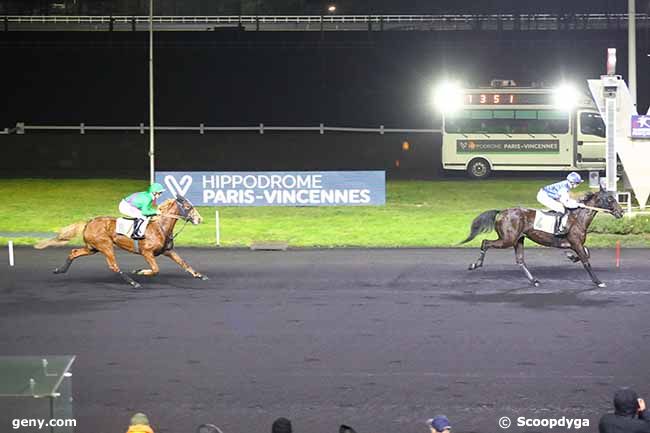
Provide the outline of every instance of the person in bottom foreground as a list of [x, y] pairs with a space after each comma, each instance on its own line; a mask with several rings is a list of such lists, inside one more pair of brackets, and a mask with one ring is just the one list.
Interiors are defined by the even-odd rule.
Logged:
[[605, 414], [601, 418], [599, 424], [599, 433], [650, 433], [650, 414], [646, 409], [645, 401], [638, 397], [637, 393], [630, 389], [624, 388], [617, 391], [614, 396], [614, 413]]
[[427, 423], [432, 433], [451, 433], [451, 426], [449, 421], [447, 417], [443, 415], [439, 415], [429, 420], [428, 419]]
[[142, 413], [136, 413], [131, 419], [130, 426], [126, 433], [154, 433], [153, 429], [149, 426], [149, 421], [146, 415]]
[[290, 420], [286, 418], [282, 417], [280, 417], [273, 422], [271, 430], [272, 433], [292, 433], [292, 425]]

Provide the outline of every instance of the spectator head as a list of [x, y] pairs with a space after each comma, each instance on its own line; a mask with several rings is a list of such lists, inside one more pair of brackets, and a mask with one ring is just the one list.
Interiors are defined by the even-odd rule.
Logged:
[[272, 427], [272, 433], [292, 433], [292, 426], [291, 421], [286, 418], [280, 417], [273, 422]]
[[130, 423], [130, 425], [134, 426], [135, 425], [150, 425], [147, 416], [143, 413], [137, 413], [132, 416]]
[[131, 419], [129, 428], [127, 433], [153, 433], [153, 429], [150, 426], [149, 421], [146, 415], [142, 413], [136, 413]]
[[431, 433], [451, 433], [451, 426], [449, 421], [447, 417], [443, 415], [439, 415], [429, 420], [428, 419], [427, 424], [431, 428]]
[[628, 388], [624, 388], [617, 390], [614, 396], [614, 400], [615, 414], [619, 415], [628, 416], [632, 416], [636, 414], [638, 410], [638, 396], [636, 392]]

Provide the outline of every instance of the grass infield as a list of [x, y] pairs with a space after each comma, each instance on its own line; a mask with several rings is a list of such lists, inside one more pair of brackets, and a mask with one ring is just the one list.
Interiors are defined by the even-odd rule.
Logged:
[[[221, 222], [221, 246], [226, 247], [246, 247], [257, 241], [285, 241], [292, 247], [446, 247], [455, 246], [467, 236], [472, 219], [485, 210], [519, 206], [537, 207], [535, 196], [540, 187], [560, 178], [556, 176], [543, 179], [502, 179], [482, 181], [449, 180], [439, 181], [388, 181], [387, 186], [387, 205], [382, 207], [199, 207], [205, 222], [198, 226], [187, 225], [175, 244], [179, 246], [215, 246], [215, 209], [219, 210]], [[54, 232], [66, 225], [100, 215], [118, 215], [117, 207], [120, 200], [129, 193], [146, 189], [146, 181], [97, 179], [87, 180], [33, 179], [0, 180], [0, 196], [4, 198], [0, 213], [0, 232]], [[613, 247], [618, 239], [624, 247], [650, 247], [650, 220], [641, 218], [617, 220], [608, 215], [599, 215], [593, 223], [587, 245], [594, 247]], [[35, 244], [40, 239], [27, 237], [12, 238], [16, 245]], [[495, 238], [494, 232], [476, 238]], [[0, 243], [6, 244], [9, 238], [0, 236]], [[476, 240], [466, 245], [476, 247], [480, 242]], [[577, 192], [586, 191], [587, 187], [581, 187]]]

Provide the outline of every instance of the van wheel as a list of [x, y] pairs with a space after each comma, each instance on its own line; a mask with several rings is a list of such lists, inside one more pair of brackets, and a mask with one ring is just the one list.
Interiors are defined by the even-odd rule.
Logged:
[[467, 173], [470, 178], [479, 180], [488, 178], [491, 172], [490, 165], [486, 160], [481, 158], [471, 160], [467, 168]]

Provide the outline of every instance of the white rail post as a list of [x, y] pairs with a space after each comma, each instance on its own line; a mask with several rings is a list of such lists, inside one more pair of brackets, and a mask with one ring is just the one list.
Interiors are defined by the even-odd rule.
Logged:
[[9, 266], [12, 267], [14, 266], [14, 256], [13, 241], [9, 240], [11, 241], [8, 241], [9, 261]]
[[215, 229], [216, 245], [220, 247], [220, 226], [219, 211], [215, 209]]

